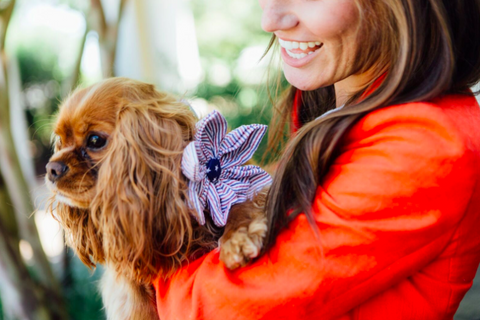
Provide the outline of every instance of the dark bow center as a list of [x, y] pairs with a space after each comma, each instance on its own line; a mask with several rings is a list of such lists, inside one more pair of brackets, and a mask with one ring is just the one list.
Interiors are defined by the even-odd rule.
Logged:
[[208, 179], [213, 183], [217, 183], [219, 180], [221, 172], [221, 168], [219, 159], [215, 158], [211, 158], [206, 165], [207, 169], [206, 171]]

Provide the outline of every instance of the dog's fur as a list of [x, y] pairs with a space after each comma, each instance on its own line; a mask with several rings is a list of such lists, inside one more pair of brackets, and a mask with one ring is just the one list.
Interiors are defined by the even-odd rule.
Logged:
[[[188, 107], [169, 94], [157, 91], [154, 86], [125, 78], [111, 78], [85, 89], [75, 91], [61, 106], [55, 127], [55, 152], [47, 166], [46, 183], [53, 193], [50, 204], [52, 210], [55, 199], [57, 204], [52, 211], [65, 230], [67, 242], [86, 265], [93, 268], [97, 262], [106, 265], [106, 271], [101, 282], [101, 288], [108, 319], [157, 319], [152, 282], [156, 277], [168, 277], [185, 262], [220, 246], [220, 259], [231, 269], [242, 266], [259, 254], [266, 232], [266, 220], [263, 208], [266, 192], [262, 191], [255, 199], [233, 207], [224, 231], [208, 220], [203, 227], [197, 223], [188, 204], [186, 180], [181, 171], [180, 165], [183, 151], [194, 135], [196, 118]], [[102, 147], [102, 138], [107, 143]]]

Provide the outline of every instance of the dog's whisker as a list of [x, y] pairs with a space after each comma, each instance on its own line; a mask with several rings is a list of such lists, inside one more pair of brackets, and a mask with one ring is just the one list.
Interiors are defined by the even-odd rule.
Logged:
[[[32, 133], [32, 137], [35, 137], [39, 131], [46, 127], [52, 127], [53, 125], [53, 123], [49, 123], [42, 125], [36, 128], [36, 130]], [[33, 124], [32, 125], [33, 127]]]

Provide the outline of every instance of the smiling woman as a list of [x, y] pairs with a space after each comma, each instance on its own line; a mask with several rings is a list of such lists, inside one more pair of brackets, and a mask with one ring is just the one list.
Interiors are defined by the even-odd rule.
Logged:
[[225, 270], [216, 251], [186, 265], [167, 281], [160, 277], [155, 282], [158, 312], [161, 319], [400, 319], [427, 320], [452, 319], [460, 301], [470, 286], [480, 261], [480, 241], [476, 227], [480, 222], [480, 168], [480, 109], [469, 87], [480, 81], [480, 1], [420, 0], [259, 0], [263, 10], [262, 25], [280, 43], [284, 74], [292, 86], [278, 106], [271, 130], [271, 143], [282, 139], [286, 123], [290, 123], [291, 137], [277, 168], [266, 204], [269, 226], [265, 254], [245, 268], [233, 272]]
[[[262, 26], [265, 31], [273, 33], [279, 40], [284, 67], [284, 73], [287, 80], [296, 87], [302, 90], [311, 90], [338, 82], [354, 72], [356, 67], [355, 60], [357, 53], [357, 33], [359, 29], [359, 12], [354, 0], [328, 1], [287, 1], [281, 7], [273, 1], [259, 0], [264, 12], [262, 19]], [[351, 87], [352, 83], [345, 83], [344, 88]]]

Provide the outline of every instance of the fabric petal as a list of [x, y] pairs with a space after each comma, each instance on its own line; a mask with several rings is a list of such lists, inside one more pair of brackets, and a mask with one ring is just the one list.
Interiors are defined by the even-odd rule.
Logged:
[[205, 222], [205, 218], [204, 214], [205, 204], [201, 202], [200, 198], [199, 198], [197, 190], [199, 189], [199, 183], [192, 182], [190, 181], [189, 183], [188, 194], [190, 202], [190, 207], [195, 210], [195, 214], [196, 213], [195, 217], [199, 223], [199, 224], [203, 225]]
[[222, 201], [217, 191], [216, 187], [212, 184], [211, 184], [206, 193], [207, 197], [208, 208], [211, 216], [214, 222], [217, 226], [224, 226], [226, 223], [226, 218], [223, 217], [222, 206], [221, 201], [222, 203]]
[[197, 124], [197, 132], [195, 136], [195, 139], [198, 143], [199, 148], [207, 160], [219, 157], [220, 148], [222, 141], [226, 135], [227, 127], [227, 123], [224, 117], [217, 111], [213, 111], [204, 118], [199, 122]]
[[222, 178], [226, 181], [239, 181], [248, 184], [249, 186], [247, 190], [238, 190], [237, 194], [242, 191], [248, 200], [254, 196], [265, 187], [272, 183], [272, 179], [269, 174], [259, 167], [252, 165], [248, 165], [246, 166], [237, 167], [225, 169], [222, 173]]
[[231, 206], [236, 202], [237, 196], [234, 190], [229, 186], [222, 181], [215, 185], [217, 193], [220, 199], [221, 209], [220, 214], [212, 215], [214, 221], [217, 226], [225, 226], [227, 221]]
[[254, 124], [252, 125], [241, 126], [227, 134], [222, 142], [220, 149], [222, 168], [226, 168], [241, 165], [248, 161], [253, 156], [266, 132], [267, 128], [265, 125]]
[[222, 171], [222, 173], [221, 178], [228, 179], [232, 179], [239, 180], [243, 178], [252, 176], [265, 172], [261, 167], [253, 165], [246, 165], [242, 166], [239, 166], [228, 168]]
[[243, 182], [242, 180], [227, 180], [221, 181], [226, 185], [231, 189], [232, 189], [236, 196], [236, 203], [244, 202], [248, 199], [247, 195], [249, 191], [251, 186], [249, 180], [248, 182], [248, 178], [243, 178]]
[[204, 159], [199, 160], [197, 149], [199, 148], [194, 140], [193, 142], [189, 143], [185, 149], [183, 155], [181, 164], [181, 168], [184, 175], [191, 181], [197, 182], [202, 180], [205, 176], [206, 172], [205, 162]]

